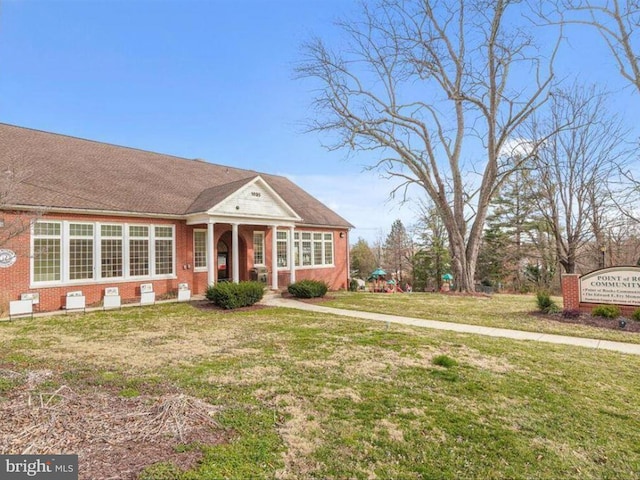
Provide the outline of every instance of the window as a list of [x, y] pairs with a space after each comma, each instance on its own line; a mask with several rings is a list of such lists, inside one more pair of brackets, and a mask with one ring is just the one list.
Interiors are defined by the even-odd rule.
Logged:
[[254, 265], [264, 265], [265, 261], [264, 252], [265, 251], [264, 244], [264, 231], [254, 231], [253, 234], [254, 263]]
[[324, 264], [333, 265], [333, 235], [330, 233], [324, 233]]
[[94, 228], [93, 224], [75, 224], [71, 223], [69, 227], [69, 280], [85, 280], [94, 278]]
[[309, 232], [294, 232], [294, 253], [296, 266], [326, 266], [333, 265], [333, 233]]
[[313, 260], [314, 265], [321, 265], [324, 263], [323, 260], [322, 234], [322, 233], [313, 233], [313, 248], [314, 256], [313, 254], [314, 262]]
[[277, 263], [278, 267], [283, 268], [288, 267], [288, 231], [277, 231]]
[[33, 274], [33, 278], [35, 282], [42, 282], [57, 281], [61, 280], [61, 224], [52, 222], [39, 222], [34, 225], [33, 242], [33, 255], [34, 259]]
[[311, 233], [303, 232], [302, 235], [301, 249], [302, 251], [302, 266], [308, 266], [312, 265], [312, 250]]
[[207, 269], [207, 232], [204, 230], [194, 230], [194, 269]]
[[120, 225], [101, 225], [101, 242], [100, 246], [101, 254], [101, 278], [119, 278], [123, 277], [123, 227]]
[[131, 276], [149, 276], [149, 227], [145, 226], [131, 226], [129, 229], [129, 272]]
[[168, 275], [173, 274], [173, 229], [169, 226], [155, 226], [155, 275]]
[[173, 226], [163, 225], [133, 225], [123, 224], [81, 223], [65, 221], [42, 221], [34, 223], [32, 241], [32, 268], [31, 277], [33, 283], [41, 283], [74, 284], [98, 280], [128, 279], [133, 277], [162, 278], [175, 274], [175, 232]]

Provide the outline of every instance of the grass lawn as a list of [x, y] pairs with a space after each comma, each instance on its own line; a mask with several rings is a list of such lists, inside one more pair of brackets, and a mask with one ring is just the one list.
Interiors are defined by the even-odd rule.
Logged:
[[[599, 328], [583, 325], [567, 324], [531, 315], [536, 309], [535, 296], [501, 294], [490, 296], [460, 296], [435, 293], [388, 294], [363, 292], [338, 292], [330, 294], [334, 298], [322, 305], [339, 308], [384, 313], [425, 319], [528, 331], [633, 343], [640, 343], [640, 334]], [[562, 297], [553, 297], [556, 303], [562, 307]]]
[[[5, 414], [3, 407], [28, 397], [31, 409], [52, 407], [50, 391], [59, 393], [63, 387], [84, 395], [107, 394], [125, 401], [150, 398], [168, 392], [196, 398], [211, 407], [223, 441], [212, 444], [193, 442], [174, 446], [177, 455], [199, 455], [199, 461], [183, 471], [164, 460], [126, 478], [155, 479], [283, 478], [430, 479], [623, 479], [640, 477], [640, 357], [566, 346], [517, 341], [384, 324], [278, 308], [229, 312], [199, 308], [186, 304], [168, 304], [151, 307], [0, 323], [0, 450], [7, 454], [13, 440], [31, 427]], [[523, 313], [531, 309], [531, 297], [483, 300], [483, 313], [466, 299], [450, 298], [446, 312], [419, 314], [421, 298], [416, 295], [400, 307], [405, 314], [437, 319], [506, 322], [536, 322]], [[30, 384], [31, 372], [51, 372], [44, 383]], [[342, 294], [334, 302], [343, 307], [358, 300]], [[109, 478], [83, 470], [80, 456], [81, 479]]]

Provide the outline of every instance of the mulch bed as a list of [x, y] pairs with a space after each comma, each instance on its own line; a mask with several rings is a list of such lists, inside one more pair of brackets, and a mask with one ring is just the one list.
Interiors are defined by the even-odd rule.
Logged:
[[[615, 319], [610, 319], [583, 313], [576, 317], [564, 317], [562, 313], [552, 314], [545, 314], [538, 312], [533, 312], [530, 314], [536, 317], [567, 324], [576, 324], [627, 332], [640, 332], [640, 322], [628, 318], [622, 317]], [[623, 329], [620, 327], [620, 321], [624, 321], [626, 323]]]
[[193, 444], [212, 445], [228, 442], [231, 434], [220, 427], [214, 417], [220, 408], [190, 396], [173, 393], [156, 396], [142, 395], [131, 398], [124, 398], [111, 392], [98, 390], [82, 391], [64, 385], [51, 392], [40, 388], [41, 384], [52, 379], [52, 371], [32, 371], [25, 375], [0, 368], [0, 378], [23, 383], [10, 391], [0, 403], [0, 451], [4, 454], [77, 454], [79, 458], [79, 479], [87, 480], [136, 479], [142, 470], [156, 462], [170, 462], [182, 470], [194, 467], [202, 456], [200, 449], [193, 448], [181, 453], [176, 451], [176, 446]]

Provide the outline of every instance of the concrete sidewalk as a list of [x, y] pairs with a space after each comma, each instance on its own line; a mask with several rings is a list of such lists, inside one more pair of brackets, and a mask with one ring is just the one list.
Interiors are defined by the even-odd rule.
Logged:
[[420, 319], [384, 314], [333, 308], [270, 295], [266, 295], [262, 300], [261, 304], [277, 307], [291, 308], [328, 314], [385, 322], [442, 330], [490, 336], [495, 337], [569, 345], [596, 349], [609, 350], [629, 354], [640, 355], [640, 344], [635, 344], [577, 337], [523, 331], [481, 326]]

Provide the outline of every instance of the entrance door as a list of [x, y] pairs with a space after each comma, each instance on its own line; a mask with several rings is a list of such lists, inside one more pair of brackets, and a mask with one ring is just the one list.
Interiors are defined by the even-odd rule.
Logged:
[[230, 277], [229, 255], [228, 248], [225, 242], [220, 241], [217, 246], [217, 260], [218, 276], [217, 274], [218, 281], [224, 281], [229, 279]]

